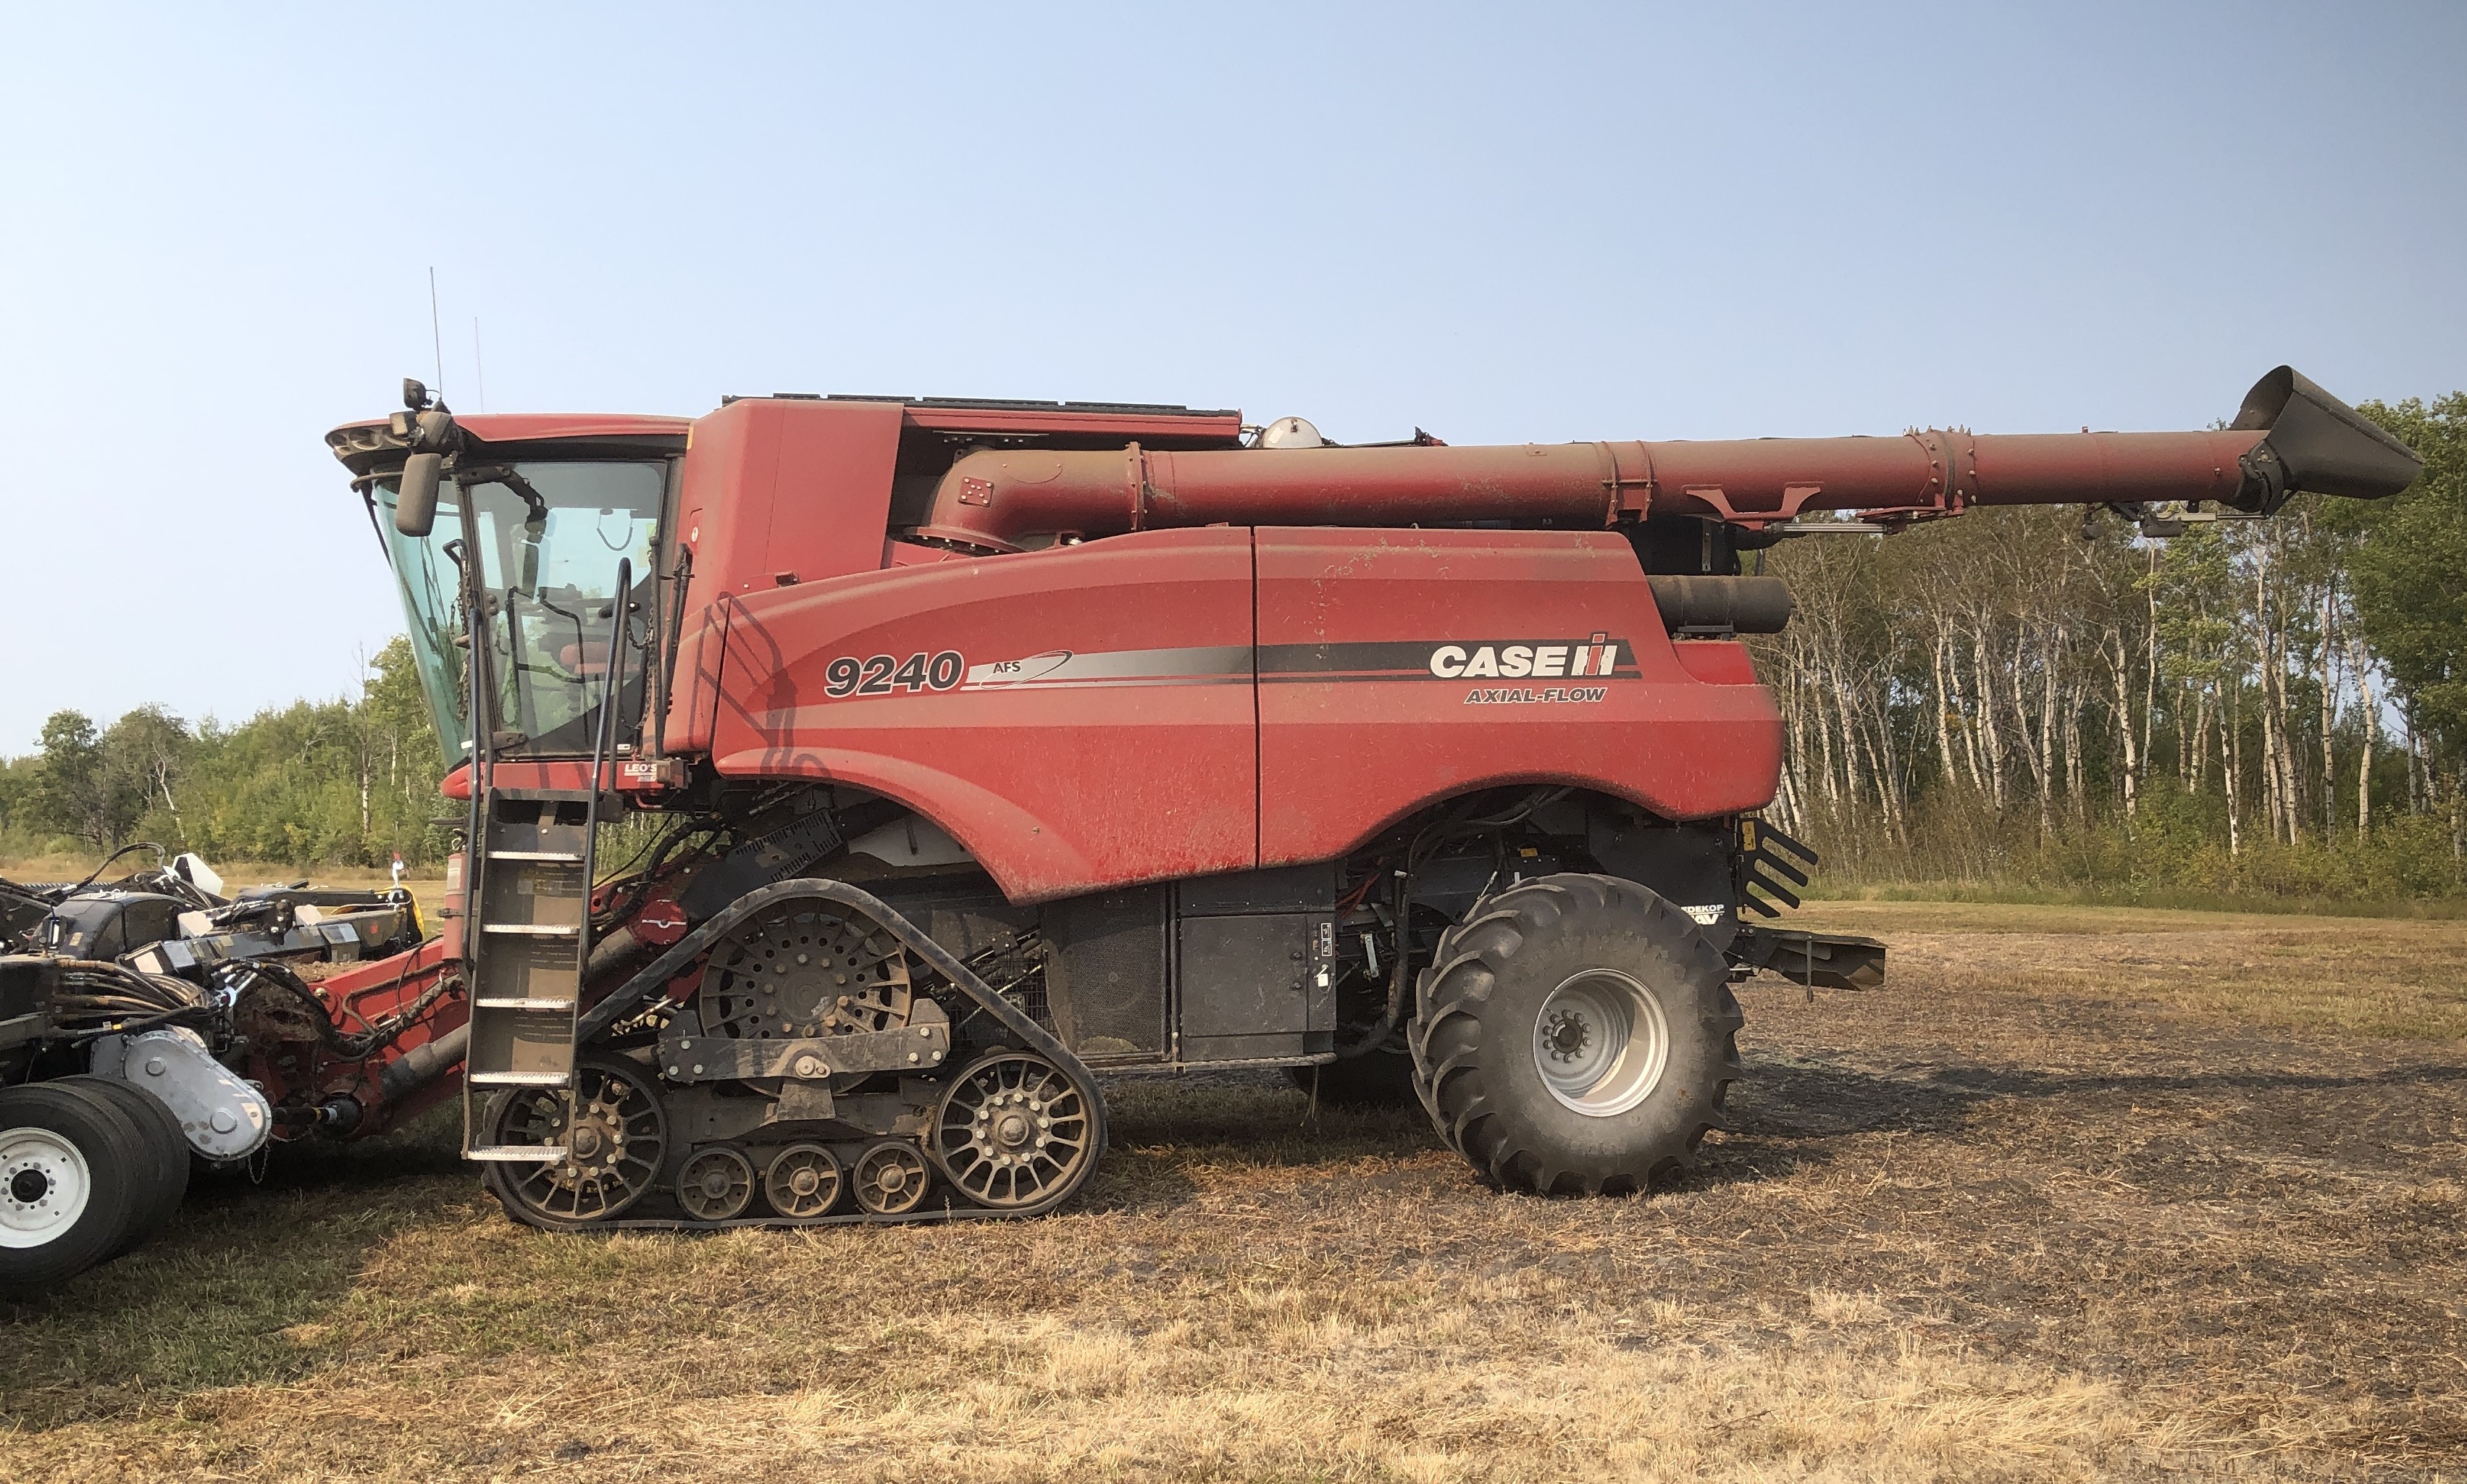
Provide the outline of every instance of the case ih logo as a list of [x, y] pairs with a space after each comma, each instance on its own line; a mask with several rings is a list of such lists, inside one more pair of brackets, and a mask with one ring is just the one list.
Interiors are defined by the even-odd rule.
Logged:
[[1431, 674], [1441, 679], [1479, 678], [1568, 678], [1614, 675], [1618, 667], [1621, 644], [1599, 632], [1583, 641], [1541, 641], [1443, 645], [1432, 650], [1427, 663]]

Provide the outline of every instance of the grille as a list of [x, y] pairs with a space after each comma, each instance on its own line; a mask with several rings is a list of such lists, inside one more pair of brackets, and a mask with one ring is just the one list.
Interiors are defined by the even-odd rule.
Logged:
[[1045, 932], [1049, 947], [1045, 983], [1057, 1034], [1075, 1053], [1092, 1060], [1153, 1058], [1166, 1049], [1166, 918], [1165, 888], [1155, 887], [1078, 898], [1046, 908]]

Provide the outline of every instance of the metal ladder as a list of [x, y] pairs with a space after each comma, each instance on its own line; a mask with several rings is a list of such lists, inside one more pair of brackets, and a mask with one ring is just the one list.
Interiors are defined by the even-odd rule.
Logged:
[[507, 790], [494, 793], [466, 867], [471, 902], [465, 951], [469, 960], [470, 1033], [465, 1067], [465, 1156], [477, 1159], [562, 1159], [562, 1147], [481, 1145], [479, 1111], [496, 1089], [511, 1087], [569, 1088], [576, 1055], [574, 1041], [588, 928], [594, 805], [589, 792]]
[[518, 1088], [574, 1089], [579, 1000], [591, 947], [590, 896], [596, 874], [596, 840], [622, 689], [631, 561], [620, 561], [589, 785], [580, 789], [495, 789], [491, 765], [475, 768], [475, 789], [485, 800], [469, 843], [465, 871], [465, 967], [469, 995], [469, 1035], [464, 1074], [464, 1155], [474, 1160], [554, 1161], [568, 1158], [564, 1145], [484, 1145], [483, 1110], [501, 1089]]

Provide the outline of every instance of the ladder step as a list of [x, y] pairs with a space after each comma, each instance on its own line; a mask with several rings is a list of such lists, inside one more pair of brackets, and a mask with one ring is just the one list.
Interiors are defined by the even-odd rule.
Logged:
[[582, 864], [582, 854], [572, 852], [524, 850], [489, 850], [485, 853], [488, 860], [541, 863]]
[[535, 924], [520, 923], [484, 923], [481, 930], [487, 933], [549, 937], [574, 937], [579, 935], [580, 928], [577, 925]]
[[478, 1008], [533, 1011], [554, 1011], [574, 1009], [577, 1001], [572, 999], [529, 997], [481, 997], [472, 1001]]
[[552, 1162], [567, 1159], [569, 1152], [565, 1146], [479, 1146], [466, 1151], [465, 1158], [474, 1160], [499, 1162]]
[[491, 1072], [482, 1071], [467, 1073], [465, 1081], [471, 1085], [489, 1086], [566, 1087], [570, 1081], [570, 1072]]

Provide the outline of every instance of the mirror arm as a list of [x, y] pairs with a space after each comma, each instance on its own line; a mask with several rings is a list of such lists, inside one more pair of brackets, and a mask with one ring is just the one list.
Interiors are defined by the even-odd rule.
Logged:
[[526, 503], [532, 522], [545, 521], [548, 507], [545, 500], [528, 479], [510, 465], [492, 464], [458, 469], [455, 476], [457, 483], [465, 488], [491, 483], [501, 484], [511, 490]]

